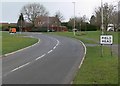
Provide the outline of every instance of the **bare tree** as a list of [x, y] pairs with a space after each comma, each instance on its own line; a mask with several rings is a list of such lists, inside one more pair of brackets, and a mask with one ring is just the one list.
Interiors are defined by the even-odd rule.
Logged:
[[35, 25], [35, 19], [39, 16], [47, 16], [48, 15], [48, 11], [46, 11], [46, 8], [42, 5], [38, 3], [30, 3], [32, 4], [28, 4], [24, 6], [23, 7], [21, 11], [23, 14], [26, 20], [27, 21], [32, 23], [34, 28]]
[[[114, 24], [117, 18], [116, 13], [114, 9], [114, 6], [112, 5], [108, 5], [108, 3], [105, 3], [103, 7], [103, 21], [105, 29], [106, 31], [107, 29], [107, 27], [109, 23], [113, 23]], [[98, 25], [100, 28], [101, 24], [101, 7], [99, 7], [95, 9], [95, 14], [97, 27]]]
[[64, 20], [63, 14], [59, 11], [58, 10], [55, 14], [55, 18], [56, 16], [60, 21]]
[[[86, 15], [81, 16], [83, 17], [75, 17], [75, 28], [79, 30], [80, 32], [82, 29], [83, 26], [85, 31], [86, 29], [86, 22], [87, 20]], [[74, 23], [74, 18], [70, 18], [69, 23], [68, 21], [68, 26], [72, 27], [73, 29]]]

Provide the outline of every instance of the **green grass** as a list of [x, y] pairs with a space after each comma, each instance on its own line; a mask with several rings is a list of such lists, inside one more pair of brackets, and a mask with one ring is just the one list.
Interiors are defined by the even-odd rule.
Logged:
[[[82, 41], [87, 44], [98, 44], [100, 39], [101, 32], [99, 31], [87, 31], [85, 32], [76, 32], [76, 36], [73, 35], [73, 32], [61, 32], [63, 33], [59, 32], [55, 32], [55, 33], [50, 32], [49, 34], [54, 34], [62, 36], [67, 36], [68, 37], [75, 38]], [[109, 32], [106, 34], [109, 34], [113, 35], [113, 42], [114, 44], [118, 44], [118, 32]]]
[[72, 38], [75, 38], [84, 42], [85, 43], [89, 43], [96, 44], [98, 42], [91, 40], [87, 40], [83, 38], [86, 34], [85, 35], [82, 31], [82, 35], [81, 33], [77, 33], [75, 37], [73, 34], [73, 32], [54, 32], [56, 33], [50, 32], [49, 34], [57, 35], [64, 36]]
[[21, 37], [24, 36], [19, 34], [11, 35], [8, 33], [7, 32], [3, 32], [2, 37], [2, 53], [3, 55], [9, 53], [23, 48], [31, 45], [37, 42], [39, 40], [37, 39], [25, 37]]
[[87, 47], [87, 54], [85, 58], [84, 62], [80, 70], [78, 71], [74, 81], [74, 84], [117, 84], [118, 82], [118, 60], [117, 56], [113, 55], [115, 56], [111, 57], [110, 52], [110, 50], [106, 47], [104, 47], [104, 55], [105, 56], [101, 57], [101, 53], [100, 52], [101, 50], [99, 46], [95, 46], [97, 47]]
[[[104, 55], [105, 56], [101, 57], [101, 50], [100, 46], [94, 46], [92, 47], [88, 46], [87, 49], [87, 53], [84, 61], [83, 64], [79, 70], [77, 71], [73, 84], [117, 84], [118, 82], [118, 59], [117, 55], [113, 54], [115, 55], [111, 56], [110, 49], [109, 47], [105, 47], [104, 45]], [[100, 31], [93, 31], [89, 32], [90, 31], [86, 32], [77, 32], [75, 37], [74, 35], [73, 37], [73, 32], [62, 32], [48, 33], [51, 34], [63, 36], [74, 38], [75, 38], [82, 41], [86, 44], [98, 44], [97, 42], [99, 41], [99, 37], [101, 33]], [[109, 32], [106, 34], [112, 34], [114, 38], [114, 44], [118, 44], [118, 32]]]

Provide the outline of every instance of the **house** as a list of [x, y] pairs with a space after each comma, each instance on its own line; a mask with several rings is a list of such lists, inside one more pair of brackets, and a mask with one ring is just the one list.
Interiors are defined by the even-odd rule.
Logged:
[[60, 26], [61, 24], [58, 18], [56, 17], [50, 17], [44, 16], [40, 16], [36, 18], [35, 23], [35, 27], [42, 27], [55, 26]]
[[45, 29], [42, 31], [46, 31], [44, 30], [49, 31], [67, 31], [67, 28], [65, 26], [61, 26], [61, 24], [60, 20], [56, 17], [40, 16], [36, 18], [35, 23], [35, 27], [39, 29]]

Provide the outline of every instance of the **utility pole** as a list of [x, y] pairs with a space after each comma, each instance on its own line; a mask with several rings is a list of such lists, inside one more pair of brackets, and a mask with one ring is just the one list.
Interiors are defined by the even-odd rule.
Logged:
[[[101, 0], [101, 24], [102, 36], [104, 34], [104, 30], [103, 21], [103, 1]], [[103, 56], [103, 44], [101, 44], [101, 56]]]
[[74, 26], [73, 30], [74, 36], [76, 35], [75, 32], [75, 2], [71, 2], [74, 4]]
[[104, 34], [104, 30], [103, 21], [103, 1], [101, 0], [101, 23], [102, 35]]

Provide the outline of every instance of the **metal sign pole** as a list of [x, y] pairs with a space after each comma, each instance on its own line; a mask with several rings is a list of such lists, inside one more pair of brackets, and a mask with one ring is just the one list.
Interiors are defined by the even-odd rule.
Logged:
[[101, 57], [103, 57], [103, 45], [101, 43]]
[[112, 55], [112, 43], [111, 45], [111, 57]]

